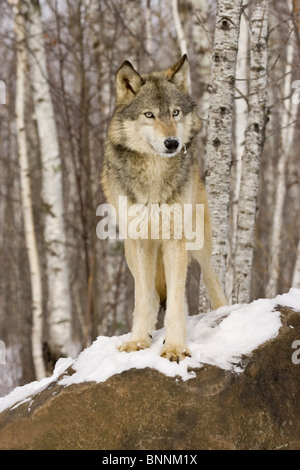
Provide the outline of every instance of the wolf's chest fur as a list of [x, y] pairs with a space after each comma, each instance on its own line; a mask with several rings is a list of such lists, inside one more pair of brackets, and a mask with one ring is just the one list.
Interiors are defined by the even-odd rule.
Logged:
[[178, 200], [188, 181], [190, 180], [192, 167], [192, 156], [190, 152], [186, 154], [182, 151], [181, 153], [172, 158], [165, 158], [158, 155], [152, 155], [128, 154], [126, 159], [119, 158], [117, 168], [111, 170], [117, 178], [121, 194], [128, 197], [134, 203], [146, 204], [167, 203], [171, 203]]
[[149, 158], [144, 158], [137, 164], [138, 170], [136, 181], [136, 189], [135, 194], [138, 202], [143, 204], [164, 202], [171, 197], [174, 187], [174, 183], [171, 174], [170, 162], [165, 161], [164, 157], [156, 156], [152, 156]]

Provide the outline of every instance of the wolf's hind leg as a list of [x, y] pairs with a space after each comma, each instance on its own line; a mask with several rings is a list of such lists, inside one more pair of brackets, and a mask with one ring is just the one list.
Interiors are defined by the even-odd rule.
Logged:
[[203, 280], [206, 287], [208, 296], [210, 299], [214, 310], [222, 306], [227, 305], [227, 300], [224, 293], [219, 281], [218, 276], [215, 274], [210, 257], [209, 258], [203, 249], [196, 253], [195, 257], [198, 261], [201, 267], [201, 276]]

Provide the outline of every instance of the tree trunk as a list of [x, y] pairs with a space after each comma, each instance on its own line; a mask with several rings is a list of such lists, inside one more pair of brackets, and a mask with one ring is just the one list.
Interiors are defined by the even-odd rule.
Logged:
[[[283, 112], [281, 126], [281, 150], [278, 162], [277, 171], [276, 188], [274, 208], [274, 216], [272, 222], [270, 246], [269, 257], [270, 255], [269, 272], [269, 277], [266, 289], [266, 297], [276, 296], [279, 273], [281, 235], [283, 219], [283, 211], [286, 193], [286, 169], [288, 160], [291, 154], [292, 146], [294, 137], [295, 125], [298, 109], [298, 101], [292, 99], [292, 77], [294, 49], [293, 36], [293, 23], [291, 19], [287, 22], [291, 32], [286, 52], [286, 63], [283, 88], [283, 97], [285, 101], [283, 107]], [[288, 4], [291, 16], [293, 9], [293, 1], [289, 0]]]
[[226, 276], [226, 295], [230, 304], [232, 301], [232, 295], [234, 288], [234, 279], [235, 271], [234, 267], [237, 231], [237, 225], [238, 203], [239, 198], [243, 155], [245, 146], [245, 133], [247, 126], [248, 104], [248, 63], [249, 35], [248, 30], [249, 26], [243, 13], [241, 17], [236, 76], [235, 109], [235, 160], [232, 166], [231, 173], [231, 197], [229, 215], [229, 235], [228, 252]]
[[16, 4], [15, 15], [15, 21], [17, 40], [17, 61], [16, 94], [16, 116], [17, 138], [19, 154], [20, 176], [20, 180], [25, 239], [29, 262], [32, 300], [32, 353], [36, 377], [37, 381], [46, 376], [43, 358], [42, 342], [43, 338], [43, 318], [42, 295], [42, 285], [39, 258], [33, 216], [28, 153], [26, 134], [25, 111], [25, 102], [27, 78], [27, 63], [25, 25], [24, 17], [26, 12], [22, 10], [22, 0]]
[[[197, 75], [196, 75], [199, 88], [198, 112], [201, 119], [206, 121], [209, 107], [209, 96], [208, 87], [210, 82], [211, 66], [211, 48], [209, 33], [207, 29], [209, 10], [209, 3], [205, 0], [192, 0], [193, 8], [193, 17], [192, 30], [193, 46], [196, 57], [195, 56], [197, 67]], [[206, 130], [206, 125], [201, 128]]]
[[153, 52], [153, 41], [152, 28], [151, 15], [152, 17], [151, 10], [151, 0], [147, 0], [145, 14], [145, 20], [146, 22], [145, 26], [146, 32], [146, 52], [147, 50], [149, 68], [153, 69], [154, 65], [154, 61], [152, 56]]
[[176, 32], [179, 45], [180, 49], [181, 55], [187, 54], [187, 45], [185, 37], [180, 18], [178, 10], [178, 0], [172, 0], [172, 6], [173, 16]]
[[267, 117], [266, 103], [267, 83], [267, 67], [268, 51], [267, 47], [268, 35], [268, 0], [254, 1], [251, 7], [250, 29], [251, 33], [250, 42], [250, 89], [248, 107], [248, 123], [245, 135], [245, 146], [242, 165], [241, 184], [238, 204], [237, 237], [235, 257], [235, 291], [233, 297], [234, 302], [249, 302], [251, 293], [251, 279], [253, 252], [255, 240], [255, 228], [259, 179], [260, 160], [264, 143], [266, 116]]
[[209, 95], [208, 88], [210, 83], [211, 73], [211, 67], [212, 45], [210, 42], [210, 33], [208, 30], [210, 4], [205, 0], [193, 0], [192, 20], [191, 31], [193, 46], [192, 46], [195, 54], [194, 79], [195, 87], [193, 87], [193, 92], [197, 97], [197, 103], [198, 113], [202, 121], [202, 126], [198, 145], [199, 151], [198, 159], [200, 164], [201, 174], [203, 174], [205, 170], [206, 160], [206, 145], [207, 123], [207, 118], [209, 106]]
[[300, 289], [300, 240], [299, 238], [297, 250], [296, 260], [293, 273], [292, 285], [295, 289], [296, 288]]
[[30, 78], [40, 143], [43, 183], [43, 200], [45, 211], [45, 225], [44, 236], [46, 248], [48, 291], [48, 304], [50, 341], [49, 345], [51, 354], [55, 357], [70, 355], [71, 339], [71, 305], [68, 263], [66, 253], [66, 240], [64, 222], [63, 193], [62, 186], [62, 164], [59, 150], [57, 132], [52, 101], [50, 93], [46, 60], [43, 30], [39, 0], [30, 0], [29, 5], [27, 26], [28, 44], [30, 55]]
[[[226, 264], [229, 221], [230, 171], [232, 160], [231, 146], [232, 142], [232, 124], [237, 56], [240, 21], [242, 6], [242, 0], [234, 2], [226, 0], [219, 0], [216, 22], [211, 82], [210, 87], [210, 103], [208, 115], [207, 150], [207, 166], [205, 183], [209, 201], [213, 226], [213, 262], [221, 282], [224, 286]], [[200, 293], [200, 310], [205, 311], [208, 307], [207, 299], [201, 282]]]

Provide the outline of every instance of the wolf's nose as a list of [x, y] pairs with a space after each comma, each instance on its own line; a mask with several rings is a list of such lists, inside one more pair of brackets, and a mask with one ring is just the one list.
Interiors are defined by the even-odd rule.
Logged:
[[171, 151], [175, 151], [179, 146], [179, 142], [177, 138], [173, 138], [173, 137], [171, 138], [167, 138], [164, 142], [164, 144], [167, 150]]

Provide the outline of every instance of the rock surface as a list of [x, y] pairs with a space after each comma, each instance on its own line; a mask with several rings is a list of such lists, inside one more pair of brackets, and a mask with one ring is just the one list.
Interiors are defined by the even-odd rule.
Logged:
[[85, 383], [63, 387], [55, 381], [39, 394], [33, 396], [31, 401], [4, 411], [0, 415], [0, 449], [73, 449], [134, 450], [249, 449], [300, 449], [300, 364], [292, 362], [292, 345], [295, 340], [300, 340], [300, 313], [280, 307], [282, 326], [277, 337], [263, 344], [249, 356], [243, 358], [244, 372], [238, 374], [209, 365], [196, 371], [196, 378], [185, 381], [167, 377], [153, 369], [131, 370], [112, 377], [103, 383]]

